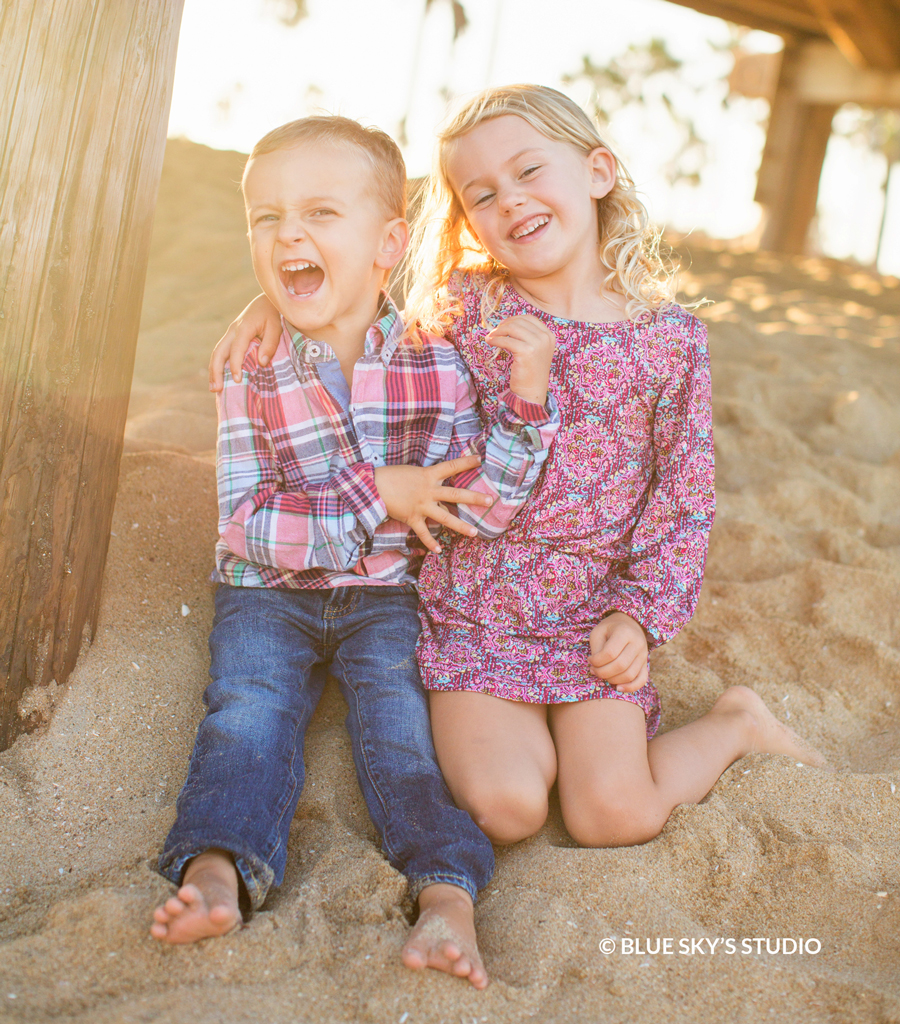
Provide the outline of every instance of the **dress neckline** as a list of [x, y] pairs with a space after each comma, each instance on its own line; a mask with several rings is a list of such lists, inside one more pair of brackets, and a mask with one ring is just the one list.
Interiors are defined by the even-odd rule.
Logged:
[[573, 329], [582, 329], [597, 330], [640, 326], [634, 321], [629, 319], [601, 322], [575, 320], [550, 313], [524, 298], [512, 284], [507, 283], [505, 295], [509, 295], [515, 301], [540, 318], [545, 318], [560, 323], [568, 325]]

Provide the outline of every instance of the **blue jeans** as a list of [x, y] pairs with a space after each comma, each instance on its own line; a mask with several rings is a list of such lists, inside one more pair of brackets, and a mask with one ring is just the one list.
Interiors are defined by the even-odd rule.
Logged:
[[489, 881], [493, 870], [492, 845], [468, 814], [455, 806], [436, 763], [425, 696], [414, 657], [419, 625], [415, 588], [355, 586], [324, 590], [292, 590], [219, 586], [216, 595], [216, 614], [210, 640], [212, 682], [203, 694], [207, 713], [199, 728], [186, 780], [177, 802], [177, 816], [159, 861], [160, 873], [179, 885], [188, 860], [213, 846], [231, 852], [252, 908], [260, 907], [270, 887], [283, 881], [289, 828], [304, 784], [303, 746], [306, 729], [323, 690], [328, 668], [338, 680], [349, 709], [347, 720], [358, 781], [389, 862], [408, 877], [413, 898], [427, 885], [440, 882], [458, 885], [472, 896]]

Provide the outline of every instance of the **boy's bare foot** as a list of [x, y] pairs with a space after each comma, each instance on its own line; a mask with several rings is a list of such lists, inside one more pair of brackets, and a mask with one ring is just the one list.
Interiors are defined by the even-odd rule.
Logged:
[[192, 943], [206, 937], [224, 935], [242, 922], [238, 906], [238, 884], [237, 873], [232, 856], [224, 850], [211, 849], [191, 860], [185, 872], [183, 883], [176, 896], [169, 899], [154, 911], [154, 921], [150, 929], [151, 936], [161, 941], [176, 944]]
[[742, 686], [729, 687], [717, 700], [710, 713], [724, 713], [743, 712], [752, 719], [752, 744], [747, 753], [769, 753], [786, 755], [805, 764], [817, 767], [826, 767], [827, 763], [824, 757], [787, 726], [778, 721], [758, 694], [750, 688]]
[[474, 909], [472, 900], [465, 890], [455, 885], [438, 883], [425, 887], [419, 895], [419, 918], [402, 950], [402, 963], [414, 970], [422, 970], [427, 967], [443, 971], [457, 977], [466, 978], [477, 989], [484, 989], [489, 981], [478, 952], [474, 923]]

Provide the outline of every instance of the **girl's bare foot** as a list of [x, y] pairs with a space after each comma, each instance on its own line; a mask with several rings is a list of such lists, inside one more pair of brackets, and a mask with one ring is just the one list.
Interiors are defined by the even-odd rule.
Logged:
[[403, 963], [412, 970], [436, 969], [461, 978], [467, 978], [476, 989], [484, 989], [489, 981], [478, 952], [474, 923], [474, 909], [472, 900], [466, 891], [455, 885], [438, 883], [425, 887], [419, 896], [419, 918], [401, 953]]
[[211, 849], [191, 860], [185, 872], [183, 883], [176, 896], [169, 899], [154, 911], [154, 921], [150, 929], [151, 936], [161, 941], [176, 944], [190, 943], [206, 937], [219, 936], [229, 932], [242, 921], [238, 906], [238, 884], [237, 873], [232, 856], [224, 850]]
[[826, 767], [827, 763], [824, 757], [787, 726], [778, 721], [756, 692], [744, 686], [733, 686], [726, 690], [715, 703], [709, 714], [723, 714], [744, 713], [751, 721], [751, 745], [747, 753], [769, 753], [786, 755], [805, 764], [817, 767]]

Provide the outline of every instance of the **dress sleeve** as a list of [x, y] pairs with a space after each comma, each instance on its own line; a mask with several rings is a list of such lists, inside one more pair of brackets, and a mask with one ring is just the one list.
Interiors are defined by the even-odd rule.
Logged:
[[350, 569], [358, 562], [364, 546], [387, 514], [374, 482], [374, 467], [369, 463], [357, 463], [340, 470], [323, 483], [310, 484], [301, 490], [287, 488], [275, 455], [274, 445], [263, 415], [259, 396], [246, 371], [243, 382], [237, 385], [226, 373], [225, 386], [218, 400], [217, 474], [220, 536], [232, 553], [254, 564], [296, 571], [318, 568], [330, 570]]
[[457, 355], [457, 398], [454, 428], [447, 459], [476, 454], [482, 459], [482, 466], [453, 477], [452, 486], [487, 494], [494, 500], [488, 508], [459, 504], [454, 510], [460, 519], [476, 527], [480, 537], [492, 540], [505, 531], [528, 497], [539, 475], [560, 425], [560, 416], [555, 398], [550, 395], [545, 406], [530, 402], [508, 390], [501, 396], [491, 423], [482, 424], [473, 380], [461, 358]]
[[672, 373], [658, 400], [654, 417], [653, 442], [655, 466], [648, 499], [631, 535], [631, 555], [608, 580], [610, 599], [606, 613], [617, 609], [635, 618], [646, 631], [651, 649], [668, 641], [682, 629], [694, 613], [703, 577], [709, 535], [715, 512], [714, 465], [709, 363], [705, 325], [691, 316], [692, 327], [680, 331], [681, 365]]

